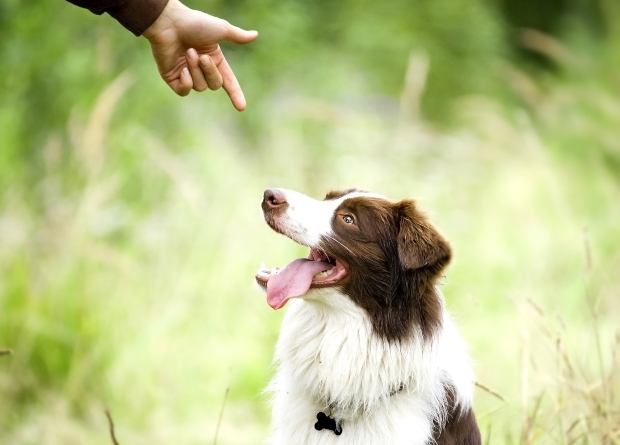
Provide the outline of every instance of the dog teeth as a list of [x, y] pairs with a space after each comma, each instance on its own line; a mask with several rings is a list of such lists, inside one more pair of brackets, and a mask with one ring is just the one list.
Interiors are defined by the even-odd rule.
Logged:
[[321, 272], [317, 274], [312, 278], [316, 279], [322, 279], [327, 277], [333, 273], [334, 269], [333, 268]]
[[273, 267], [270, 269], [263, 263], [265, 262], [261, 262], [260, 267], [257, 272], [257, 274], [267, 277], [278, 273], [282, 270], [281, 269], [280, 267]]

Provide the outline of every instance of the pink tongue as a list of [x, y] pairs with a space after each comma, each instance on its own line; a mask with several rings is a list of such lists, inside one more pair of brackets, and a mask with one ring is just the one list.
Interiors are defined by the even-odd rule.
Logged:
[[267, 303], [274, 309], [279, 309], [284, 306], [289, 298], [300, 296], [306, 293], [310, 287], [313, 276], [325, 270], [335, 267], [328, 263], [320, 262], [302, 258], [293, 261], [278, 273], [271, 276], [267, 283]]

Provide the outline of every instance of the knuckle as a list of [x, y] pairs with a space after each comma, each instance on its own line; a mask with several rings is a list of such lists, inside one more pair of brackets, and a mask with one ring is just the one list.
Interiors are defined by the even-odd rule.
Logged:
[[227, 20], [223, 20], [222, 18], [221, 25], [221, 32], [226, 38], [230, 33], [230, 29], [231, 31], [232, 26]]

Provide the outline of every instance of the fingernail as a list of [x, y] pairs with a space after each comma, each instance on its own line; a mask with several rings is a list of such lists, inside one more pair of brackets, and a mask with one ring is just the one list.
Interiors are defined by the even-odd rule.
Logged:
[[187, 67], [185, 67], [184, 69], [183, 67], [182, 73], [184, 76], [189, 77], [190, 75], [189, 71]]
[[200, 60], [201, 65], [205, 66], [205, 67], [209, 65], [210, 61], [210, 58], [206, 57], [201, 57]]
[[187, 53], [189, 58], [192, 59], [192, 60], [197, 58], [197, 52], [192, 48], [190, 49], [189, 49]]

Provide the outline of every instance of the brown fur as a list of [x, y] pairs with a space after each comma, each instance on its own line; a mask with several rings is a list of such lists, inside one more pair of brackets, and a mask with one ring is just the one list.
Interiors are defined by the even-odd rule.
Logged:
[[[335, 213], [332, 227], [336, 240], [326, 239], [321, 242], [326, 250], [346, 263], [350, 277], [342, 286], [344, 292], [368, 313], [376, 333], [393, 342], [419, 332], [425, 337], [431, 336], [441, 325], [441, 302], [434, 288], [442, 272], [451, 259], [451, 250], [447, 241], [429, 222], [425, 215], [417, 209], [413, 200], [407, 200], [391, 203], [381, 199], [365, 197], [354, 197], [343, 201]], [[456, 405], [452, 387], [447, 387], [448, 419], [443, 428], [437, 428], [434, 438], [437, 445], [480, 445], [481, 437], [472, 408], [463, 409]], [[340, 192], [330, 192], [325, 199], [337, 199], [351, 193], [353, 189]], [[348, 215], [354, 217], [354, 224], [345, 224], [341, 218]]]
[[327, 193], [324, 199], [324, 201], [334, 200], [351, 193], [360, 190], [358, 190], [354, 188], [350, 188], [350, 189], [331, 191]]
[[[322, 241], [322, 247], [343, 261], [348, 266], [349, 278], [342, 286], [343, 292], [368, 313], [376, 333], [389, 340], [398, 340], [411, 335], [417, 331], [427, 338], [441, 325], [441, 304], [434, 287], [442, 271], [450, 260], [451, 252], [448, 243], [428, 222], [425, 216], [417, 210], [413, 201], [409, 200], [393, 203], [380, 199], [365, 197], [354, 197], [343, 201], [336, 211], [332, 225], [336, 240], [327, 238]], [[355, 190], [347, 190], [342, 192], [330, 192], [325, 199], [337, 199]], [[353, 216], [355, 224], [345, 224], [341, 218], [345, 215]]]
[[443, 429], [435, 433], [434, 438], [436, 445], [481, 445], [481, 438], [478, 426], [472, 409], [470, 408], [463, 410], [459, 407], [455, 405], [455, 398], [453, 390], [450, 386], [446, 388], [448, 398], [448, 419]]

